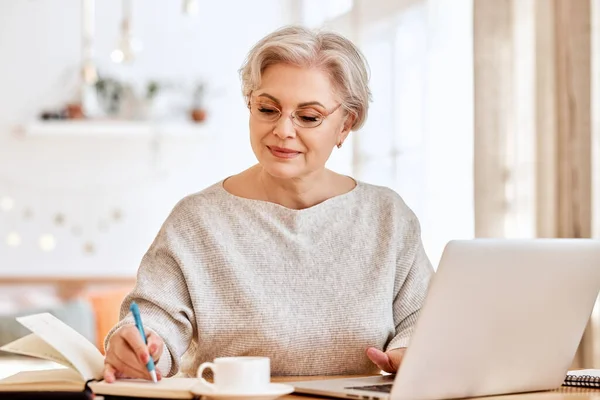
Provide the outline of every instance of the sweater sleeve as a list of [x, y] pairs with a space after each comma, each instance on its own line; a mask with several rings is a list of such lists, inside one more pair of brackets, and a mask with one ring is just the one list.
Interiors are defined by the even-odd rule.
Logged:
[[393, 315], [395, 327], [395, 335], [387, 345], [385, 350], [407, 347], [419, 314], [420, 309], [425, 299], [430, 279], [433, 274], [433, 268], [425, 252], [422, 242], [419, 223], [412, 211], [408, 223], [408, 229], [403, 237], [404, 243], [398, 256], [396, 270], [395, 295], [393, 303]]
[[157, 236], [142, 259], [137, 275], [136, 286], [125, 298], [121, 306], [119, 323], [111, 329], [104, 342], [106, 348], [111, 337], [117, 329], [125, 325], [134, 323], [133, 318], [129, 311], [129, 306], [133, 300], [138, 304], [146, 331], [152, 331], [162, 338], [165, 344], [163, 353], [160, 357], [157, 367], [164, 376], [171, 376], [178, 372], [181, 357], [190, 345], [194, 333], [195, 319], [185, 277], [182, 272], [180, 255], [184, 242], [179, 227], [185, 215], [178, 204], [161, 228]]

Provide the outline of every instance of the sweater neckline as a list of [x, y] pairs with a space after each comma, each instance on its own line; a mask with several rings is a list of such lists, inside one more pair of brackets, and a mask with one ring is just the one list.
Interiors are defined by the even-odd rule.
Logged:
[[271, 201], [252, 199], [232, 194], [224, 188], [224, 182], [229, 178], [224, 178], [217, 185], [219, 191], [223, 192], [225, 196], [229, 197], [239, 202], [272, 208], [280, 211], [297, 214], [307, 213], [320, 210], [330, 206], [334, 206], [345, 201], [349, 200], [357, 195], [362, 189], [364, 185], [362, 182], [354, 178], [352, 178], [356, 184], [354, 188], [347, 192], [339, 195], [334, 196], [310, 207], [301, 209], [293, 209]]

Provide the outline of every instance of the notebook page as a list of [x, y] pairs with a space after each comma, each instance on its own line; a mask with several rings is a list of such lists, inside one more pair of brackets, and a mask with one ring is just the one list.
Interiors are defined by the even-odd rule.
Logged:
[[54, 369], [50, 370], [28, 371], [23, 371], [6, 378], [0, 381], [0, 385], [12, 385], [32, 383], [41, 383], [64, 382], [72, 382], [80, 384], [82, 387], [84, 382], [76, 371], [68, 369]]
[[69, 368], [76, 370], [74, 365], [51, 346], [34, 334], [30, 334], [26, 336], [0, 347], [0, 350], [16, 354], [30, 356], [56, 362]]
[[572, 376], [589, 376], [596, 377], [600, 378], [600, 369], [584, 369], [582, 370], [576, 370], [568, 371], [567, 375]]
[[89, 384], [90, 389], [97, 395], [111, 396], [130, 396], [135, 397], [158, 398], [181, 399], [191, 399], [195, 396], [191, 392], [192, 387], [198, 383], [198, 380], [194, 378], [163, 378], [157, 384], [150, 381], [138, 379], [122, 379], [112, 383], [106, 383], [105, 381], [93, 382]]
[[83, 391], [85, 385], [79, 373], [74, 370], [64, 368], [60, 369], [31, 371], [23, 371], [2, 380], [0, 380], [0, 398], [2, 398], [2, 392], [11, 391], [51, 391], [55, 390], [74, 391]]
[[76, 371], [78, 371], [85, 381], [92, 379], [101, 379], [103, 375], [104, 358], [98, 349], [84, 337], [73, 329], [49, 313], [43, 313], [16, 318], [17, 321], [34, 333], [61, 354], [65, 359], [69, 361]]

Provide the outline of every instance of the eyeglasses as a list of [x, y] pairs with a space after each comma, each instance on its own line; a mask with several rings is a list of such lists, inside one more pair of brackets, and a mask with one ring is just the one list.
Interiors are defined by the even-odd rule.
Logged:
[[[290, 114], [290, 118], [295, 125], [302, 128], [315, 128], [321, 125], [326, 118], [340, 108], [341, 103], [325, 115], [311, 108], [301, 108], [297, 109]], [[278, 121], [282, 115], [282, 111], [274, 105], [267, 102], [255, 101], [251, 100], [248, 105], [251, 114], [259, 120], [265, 122], [274, 123]]]

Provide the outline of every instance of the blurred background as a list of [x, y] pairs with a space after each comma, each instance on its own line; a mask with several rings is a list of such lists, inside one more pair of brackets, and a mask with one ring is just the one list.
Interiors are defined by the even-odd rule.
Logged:
[[[0, 0], [0, 345], [23, 334], [13, 316], [43, 310], [54, 312], [99, 345], [108, 328], [116, 321], [120, 300], [133, 284], [139, 261], [177, 200], [255, 163], [248, 139], [248, 111], [242, 98], [238, 70], [252, 44], [282, 25], [296, 24], [339, 31], [359, 45], [370, 63], [373, 99], [367, 124], [333, 154], [328, 167], [367, 182], [388, 186], [398, 191], [420, 219], [426, 251], [436, 266], [448, 240], [478, 237], [600, 237], [600, 0], [270, 0], [209, 2], [205, 0]], [[596, 311], [575, 362], [588, 367], [600, 367], [600, 328]]]

